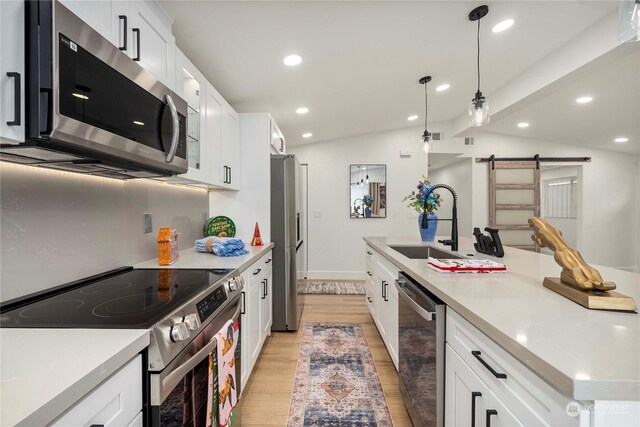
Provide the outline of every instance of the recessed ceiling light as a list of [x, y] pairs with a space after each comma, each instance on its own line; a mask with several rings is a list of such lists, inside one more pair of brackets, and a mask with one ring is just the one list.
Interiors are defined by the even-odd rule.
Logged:
[[418, 119], [418, 116], [416, 115], [412, 115], [408, 117], [407, 120], [409, 121], [413, 121]]
[[619, 137], [614, 139], [614, 142], [619, 143], [623, 143], [628, 142], [628, 138], [624, 137]]
[[520, 128], [525, 128], [529, 127], [529, 123], [527, 122], [521, 122], [516, 125]]
[[299, 114], [304, 114], [308, 113], [309, 109], [306, 107], [301, 107], [297, 109], [296, 108], [296, 113]]
[[288, 66], [294, 66], [298, 65], [302, 62], [302, 58], [298, 55], [288, 55], [283, 59], [283, 63]]
[[496, 33], [501, 32], [509, 28], [514, 24], [514, 20], [512, 19], [507, 19], [497, 24], [493, 27], [492, 32]]
[[72, 93], [73, 96], [84, 100], [88, 100], [90, 98], [87, 96], [82, 94], [76, 93]]
[[447, 82], [436, 87], [436, 91], [439, 92], [447, 90], [450, 86]]
[[576, 99], [576, 101], [577, 103], [582, 104], [591, 102], [593, 98], [589, 96], [583, 96]]
[[301, 136], [304, 138], [308, 138], [312, 137], [312, 133], [305, 133]]
[[140, 121], [133, 121], [133, 123], [140, 126], [144, 126], [144, 123]]

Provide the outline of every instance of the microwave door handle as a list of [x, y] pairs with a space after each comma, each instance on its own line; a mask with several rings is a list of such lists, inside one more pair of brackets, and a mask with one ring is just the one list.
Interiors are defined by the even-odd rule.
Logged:
[[[180, 382], [185, 375], [199, 364], [215, 348], [217, 343], [215, 339], [213, 339], [197, 352], [187, 361], [175, 369], [162, 380], [162, 390], [171, 390]], [[231, 319], [234, 323], [238, 320], [241, 313], [242, 306], [242, 302], [238, 300], [237, 308]]]
[[172, 117], [172, 136], [170, 148], [167, 154], [166, 162], [171, 163], [174, 159], [177, 148], [178, 139], [179, 133], [179, 123], [178, 114], [174, 103], [171, 97], [168, 93], [165, 97], [167, 103], [170, 109]]

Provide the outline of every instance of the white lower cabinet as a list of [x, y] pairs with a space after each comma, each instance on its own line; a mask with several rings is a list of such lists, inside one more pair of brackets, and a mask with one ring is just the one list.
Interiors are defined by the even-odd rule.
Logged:
[[366, 258], [367, 278], [365, 284], [365, 288], [367, 291], [366, 297], [369, 310], [390, 355], [396, 369], [398, 369], [398, 345], [399, 341], [398, 302], [398, 294], [394, 284], [398, 277], [398, 270], [390, 263], [382, 259], [382, 256], [377, 253], [371, 248], [367, 246], [365, 254]]
[[78, 403], [57, 419], [50, 425], [62, 427], [99, 425], [105, 427], [128, 426], [142, 426], [141, 412], [143, 407], [142, 393], [143, 389], [142, 364], [142, 356], [138, 355], [87, 395]]
[[242, 389], [244, 389], [259, 356], [267, 335], [270, 335], [272, 320], [271, 277], [271, 250], [269, 252], [242, 272], [245, 285], [243, 293], [243, 310], [241, 320], [241, 374]]
[[[447, 307], [446, 342], [445, 423], [450, 426], [470, 425], [471, 392], [482, 392], [482, 398], [476, 398], [476, 418], [476, 426], [517, 426], [521, 425], [529, 427], [544, 426], [581, 426], [589, 416], [587, 411], [576, 416], [568, 414], [566, 408], [573, 399], [563, 396], [489, 338], [454, 311]], [[484, 424], [488, 421], [486, 410], [494, 410], [498, 413], [490, 416], [490, 424]]]

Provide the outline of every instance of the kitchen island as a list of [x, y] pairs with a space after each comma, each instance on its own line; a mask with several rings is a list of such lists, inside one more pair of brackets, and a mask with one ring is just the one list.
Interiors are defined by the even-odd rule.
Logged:
[[[506, 264], [508, 272], [492, 274], [453, 274], [434, 271], [428, 267], [426, 259], [412, 259], [393, 249], [392, 246], [428, 246], [417, 238], [399, 237], [364, 237], [366, 244], [384, 259], [413, 279], [445, 303], [448, 311], [452, 310], [477, 329], [563, 396], [585, 402], [610, 401], [640, 401], [640, 315], [635, 313], [589, 310], [542, 286], [545, 276], [558, 277], [561, 269], [551, 256], [506, 247], [504, 258], [496, 258], [475, 252], [472, 239], [461, 238], [458, 256], [477, 259], [490, 259]], [[631, 296], [640, 304], [640, 275], [609, 268], [595, 266], [606, 280], [616, 282], [618, 292]], [[447, 252], [448, 248], [438, 243], [428, 243]], [[634, 402], [633, 407], [640, 418], [640, 404]]]

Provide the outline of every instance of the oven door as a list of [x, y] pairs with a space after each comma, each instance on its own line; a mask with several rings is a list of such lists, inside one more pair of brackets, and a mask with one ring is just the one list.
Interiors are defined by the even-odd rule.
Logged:
[[[239, 294], [235, 299], [206, 326], [198, 335], [163, 371], [156, 373], [150, 371], [150, 426], [205, 426], [206, 418], [209, 408], [207, 407], [208, 389], [209, 355], [216, 352], [216, 341], [212, 340], [215, 335], [224, 325], [230, 319], [240, 325], [241, 299]], [[241, 391], [241, 330], [238, 330], [238, 340], [235, 351], [236, 394], [239, 398]]]

